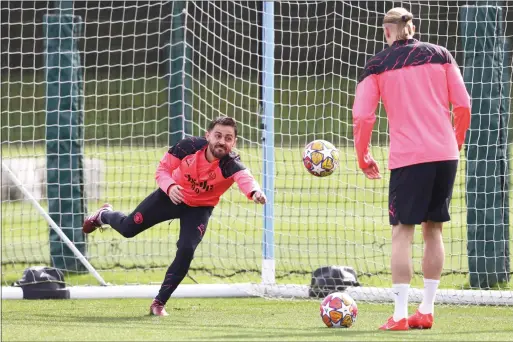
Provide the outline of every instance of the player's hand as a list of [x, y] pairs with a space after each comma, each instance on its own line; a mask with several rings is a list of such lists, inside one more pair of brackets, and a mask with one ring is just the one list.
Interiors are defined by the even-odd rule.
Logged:
[[265, 204], [267, 200], [267, 199], [264, 193], [259, 191], [257, 191], [253, 194], [253, 198], [252, 196], [254, 202], [260, 204]]
[[183, 194], [181, 190], [184, 188], [179, 185], [175, 184], [171, 185], [171, 186], [168, 191], [168, 195], [171, 200], [174, 204], [178, 204], [182, 203], [183, 199]]
[[362, 171], [368, 179], [381, 179], [381, 176], [378, 165], [377, 164], [374, 160], [372, 160], [367, 168], [362, 169]]

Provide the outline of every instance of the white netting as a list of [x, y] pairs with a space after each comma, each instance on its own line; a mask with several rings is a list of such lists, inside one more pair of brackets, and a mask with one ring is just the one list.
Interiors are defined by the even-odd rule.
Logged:
[[[383, 181], [368, 181], [359, 173], [352, 144], [352, 106], [357, 77], [367, 59], [385, 47], [380, 27], [383, 13], [395, 5], [406, 5], [416, 16], [418, 39], [446, 46], [461, 64], [463, 57], [458, 20], [459, 7], [455, 2], [327, 1], [283, 1], [275, 3], [275, 206], [274, 212], [276, 281], [291, 288], [309, 284], [312, 272], [321, 266], [342, 265], [353, 267], [365, 286], [383, 288], [391, 285], [389, 263], [391, 242], [387, 207], [388, 175], [386, 169], [388, 134], [385, 112], [380, 107], [373, 137], [373, 151], [383, 170]], [[78, 40], [83, 71], [84, 98], [85, 193], [88, 212], [109, 201], [117, 210], [129, 212], [155, 188], [154, 172], [159, 160], [168, 147], [169, 130], [178, 135], [183, 123], [169, 123], [169, 113], [177, 110], [177, 103], [183, 95], [186, 99], [184, 126], [194, 135], [202, 135], [209, 121], [222, 114], [233, 116], [240, 122], [238, 148], [244, 161], [261, 182], [263, 173], [262, 115], [262, 2], [245, 1], [127, 2], [76, 2], [73, 14], [82, 17], [84, 31]], [[8, 8], [2, 10], [1, 88], [2, 112], [2, 157], [46, 209], [45, 130], [46, 114], [43, 16], [52, 12], [46, 2], [35, 2], [36, 8], [27, 8], [24, 3], [10, 2]], [[261, 278], [263, 209], [249, 201], [234, 187], [225, 195], [215, 211], [202, 244], [198, 248], [189, 275], [200, 284], [258, 282]], [[164, 271], [174, 257], [178, 235], [178, 221], [161, 224], [132, 239], [125, 239], [112, 230], [93, 234], [88, 241], [88, 258], [105, 280], [118, 285], [160, 283]], [[26, 266], [51, 263], [48, 225], [30, 202], [16, 196], [14, 187], [7, 191], [6, 177], [2, 177], [2, 274], [5, 285], [19, 278]], [[453, 219], [445, 230], [446, 256], [442, 288], [461, 289], [468, 287], [468, 270], [465, 191], [465, 161], [460, 166], [451, 209]], [[326, 139], [340, 148], [341, 166], [335, 175], [321, 179], [310, 176], [301, 164], [301, 148], [312, 139]], [[415, 284], [421, 284], [420, 263], [423, 246], [418, 233], [413, 247]], [[96, 280], [88, 274], [67, 276], [71, 284], [95, 284]], [[506, 39], [511, 39], [511, 8], [504, 6]], [[185, 45], [181, 43], [180, 21], [184, 26]], [[512, 297], [503, 287], [498, 297]], [[476, 290], [473, 300], [479, 303], [482, 293]], [[185, 59], [173, 59], [182, 49]]]

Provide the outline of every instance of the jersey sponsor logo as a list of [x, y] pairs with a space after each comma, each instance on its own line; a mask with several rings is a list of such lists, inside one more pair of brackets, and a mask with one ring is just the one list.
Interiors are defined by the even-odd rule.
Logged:
[[186, 174], [185, 176], [187, 180], [191, 185], [191, 189], [196, 193], [199, 194], [203, 189], [203, 192], [212, 191], [214, 187], [213, 185], [209, 185], [207, 181], [203, 181], [199, 182], [195, 179], [189, 174]]

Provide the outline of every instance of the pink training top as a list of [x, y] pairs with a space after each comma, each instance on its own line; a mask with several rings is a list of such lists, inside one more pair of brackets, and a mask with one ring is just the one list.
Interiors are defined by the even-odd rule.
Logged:
[[181, 140], [164, 155], [159, 164], [155, 177], [160, 188], [167, 194], [171, 185], [177, 184], [183, 187], [183, 202], [191, 207], [204, 206], [214, 206], [218, 204], [220, 197], [236, 182], [239, 188], [250, 200], [256, 191], [261, 191], [259, 186], [250, 172], [241, 162], [239, 157], [233, 153], [211, 163], [207, 160], [205, 154], [208, 144], [205, 138], [192, 137]]
[[[418, 42], [415, 38], [394, 42], [392, 46], [382, 51], [368, 61], [357, 86], [353, 111], [355, 146], [360, 169], [367, 168], [371, 158], [368, 147], [376, 118], [375, 113], [380, 97], [383, 102], [389, 122], [390, 139], [389, 158], [389, 169], [427, 162], [459, 159], [458, 146], [463, 145], [466, 132], [470, 123], [470, 97], [466, 89], [459, 69], [452, 55], [444, 48], [436, 45]], [[449, 103], [453, 104], [454, 122], [454, 129], [452, 125]]]

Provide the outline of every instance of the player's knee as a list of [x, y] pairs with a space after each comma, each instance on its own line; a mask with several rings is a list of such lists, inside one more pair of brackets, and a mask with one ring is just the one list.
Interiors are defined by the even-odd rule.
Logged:
[[178, 245], [177, 253], [176, 253], [178, 258], [185, 260], [191, 260], [193, 259], [195, 250], [195, 246], [188, 244], [181, 244], [183, 245]]
[[179, 246], [177, 252], [183, 255], [184, 256], [190, 256], [194, 255], [195, 248], [193, 246], [189, 245], [185, 246]]
[[442, 241], [442, 223], [441, 223], [429, 221], [427, 223], [422, 226], [423, 236], [424, 241], [427, 243], [439, 242]]
[[400, 223], [399, 224], [392, 227], [392, 239], [397, 240], [406, 241], [410, 241], [410, 243], [413, 239], [414, 233], [414, 225], [408, 225]]
[[135, 237], [138, 233], [138, 230], [134, 229], [133, 229], [132, 225], [127, 225], [126, 228], [119, 232], [126, 238], [131, 238]]

